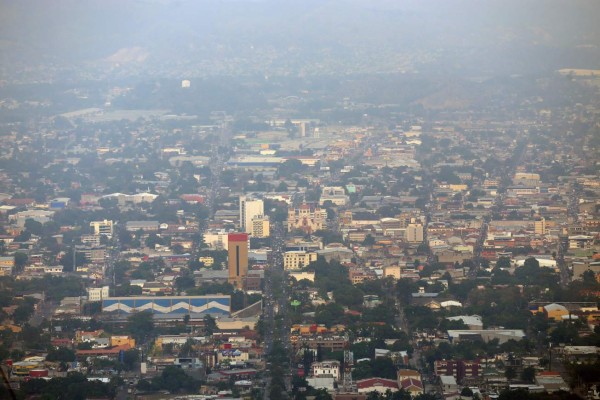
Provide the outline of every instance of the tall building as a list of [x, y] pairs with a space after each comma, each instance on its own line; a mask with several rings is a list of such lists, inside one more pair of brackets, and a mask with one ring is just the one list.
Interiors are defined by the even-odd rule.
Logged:
[[262, 200], [255, 200], [251, 198], [247, 198], [246, 196], [240, 196], [239, 200], [240, 212], [240, 229], [244, 232], [251, 233], [252, 225], [252, 219], [260, 215], [264, 215], [264, 204]]
[[546, 233], [546, 223], [545, 218], [542, 217], [534, 222], [534, 233], [537, 235], [545, 235]]
[[406, 238], [407, 242], [412, 243], [419, 243], [423, 242], [424, 238], [423, 226], [424, 225], [411, 223], [407, 225], [406, 232]]
[[259, 238], [265, 238], [270, 236], [270, 220], [268, 216], [258, 215], [252, 219], [251, 227], [249, 232], [252, 237]]
[[298, 125], [299, 133], [299, 137], [306, 137], [306, 123], [304, 122], [300, 122]]
[[228, 269], [229, 273], [228, 277], [228, 281], [238, 289], [243, 289], [244, 281], [247, 275], [248, 267], [248, 233], [230, 233], [228, 236]]

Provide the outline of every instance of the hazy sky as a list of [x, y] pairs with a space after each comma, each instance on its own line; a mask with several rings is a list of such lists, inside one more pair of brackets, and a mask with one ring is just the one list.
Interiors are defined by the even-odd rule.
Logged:
[[388, 68], [385, 60], [394, 57], [397, 65], [408, 57], [413, 65], [422, 66], [433, 62], [461, 68], [481, 62], [483, 70], [502, 64], [507, 72], [543, 68], [544, 62], [551, 67], [593, 67], [599, 61], [600, 27], [596, 20], [600, 12], [600, 1], [594, 0], [426, 0], [401, 1], [397, 0], [208, 0], [201, 1], [135, 0], [0, 0], [0, 52], [3, 65], [22, 62], [36, 64], [98, 62], [103, 60], [144, 63], [182, 65], [208, 65], [215, 68], [222, 62], [232, 69], [234, 62], [251, 67], [264, 62], [265, 67], [285, 68], [286, 59], [296, 65], [301, 59], [318, 67], [324, 63], [359, 64], [368, 60], [381, 70]]

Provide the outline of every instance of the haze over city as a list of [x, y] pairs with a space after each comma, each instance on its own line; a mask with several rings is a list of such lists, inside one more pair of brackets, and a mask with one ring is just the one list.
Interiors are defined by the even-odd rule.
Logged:
[[0, 1], [0, 390], [0, 399], [292, 399], [421, 400], [454, 399], [545, 400], [600, 399], [600, 92], [600, 2], [593, 0], [432, 0], [428, 1], [354, 0], [108, 0]]

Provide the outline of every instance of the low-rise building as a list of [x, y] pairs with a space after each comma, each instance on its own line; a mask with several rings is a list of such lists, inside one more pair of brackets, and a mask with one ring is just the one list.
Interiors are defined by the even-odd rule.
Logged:
[[374, 377], [355, 381], [358, 393], [365, 393], [376, 392], [381, 394], [385, 394], [388, 390], [393, 393], [399, 390], [398, 382], [396, 380]]
[[464, 378], [470, 378], [479, 377], [481, 372], [481, 366], [479, 360], [438, 360], [434, 362], [434, 371], [436, 376], [453, 376], [459, 384]]
[[15, 263], [15, 258], [12, 256], [8, 257], [0, 257], [0, 276], [7, 276], [12, 274]]
[[555, 320], [560, 322], [564, 316], [569, 316], [569, 310], [564, 306], [556, 303], [552, 303], [547, 305], [543, 307], [543, 312], [546, 318]]
[[333, 377], [336, 381], [339, 380], [340, 374], [340, 362], [336, 360], [324, 360], [326, 361], [316, 362], [312, 363], [311, 368], [311, 372], [312, 376], [317, 377], [321, 377], [328, 376]]
[[558, 372], [552, 371], [545, 371], [535, 376], [535, 380], [536, 384], [543, 387], [546, 392], [551, 393], [559, 391], [569, 392], [569, 386], [560, 375]]
[[87, 289], [88, 295], [88, 301], [93, 302], [101, 301], [105, 298], [109, 298], [109, 286], [102, 286], [104, 287], [94, 288], [89, 288]]

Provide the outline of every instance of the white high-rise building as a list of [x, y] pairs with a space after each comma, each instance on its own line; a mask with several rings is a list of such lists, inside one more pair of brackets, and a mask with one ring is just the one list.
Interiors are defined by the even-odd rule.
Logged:
[[260, 215], [264, 215], [264, 204], [262, 200], [257, 200], [244, 196], [240, 196], [239, 202], [240, 206], [240, 230], [247, 233], [251, 233], [252, 227], [252, 219]]

